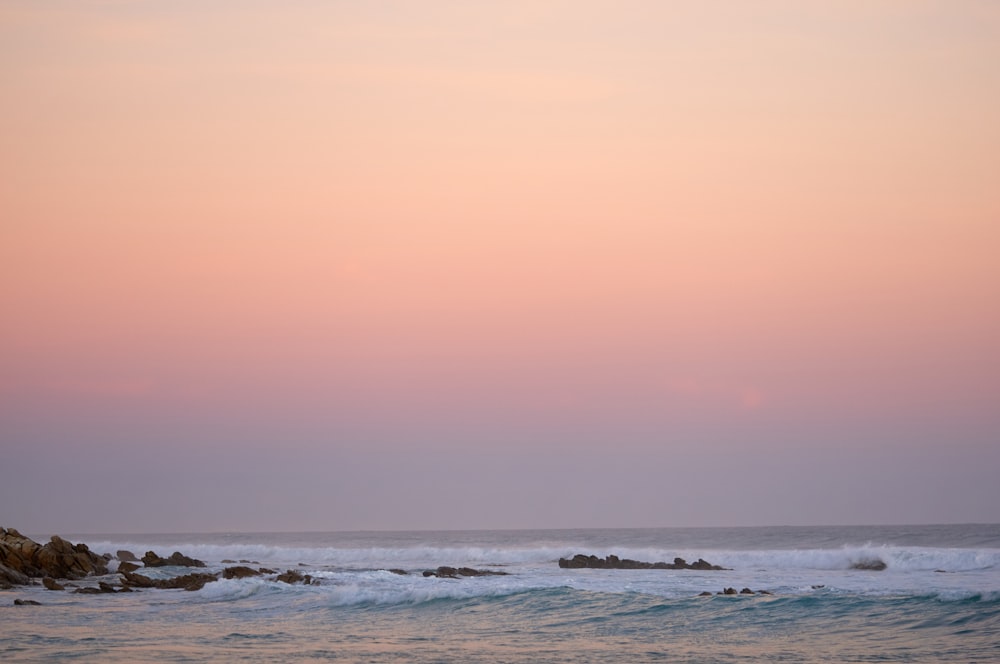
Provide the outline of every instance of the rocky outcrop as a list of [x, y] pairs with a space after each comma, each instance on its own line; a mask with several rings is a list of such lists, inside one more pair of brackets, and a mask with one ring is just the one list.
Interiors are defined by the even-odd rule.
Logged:
[[681, 569], [704, 570], [724, 570], [721, 566], [711, 564], [701, 558], [693, 563], [689, 563], [682, 558], [676, 557], [672, 563], [658, 562], [652, 563], [619, 558], [618, 556], [612, 555], [602, 558], [592, 555], [577, 554], [572, 559], [559, 558], [559, 567], [573, 569], [580, 568], [603, 569], [664, 569], [677, 570]]
[[424, 577], [454, 578], [464, 577], [491, 576], [506, 575], [506, 572], [489, 570], [480, 570], [467, 567], [456, 568], [448, 566], [441, 566], [434, 570], [426, 570], [422, 573]]
[[150, 567], [176, 566], [193, 567], [206, 567], [204, 562], [184, 555], [176, 551], [167, 558], [162, 558], [152, 551], [147, 551], [141, 559], [145, 566]]
[[[108, 572], [106, 559], [90, 551], [85, 543], [74, 544], [54, 535], [48, 543], [41, 545], [11, 528], [0, 528], [0, 567], [17, 572], [24, 576], [37, 578], [42, 577], [77, 579], [90, 575], [102, 575]], [[0, 579], [10, 579], [12, 575], [0, 568]]]
[[238, 579], [252, 577], [261, 576], [263, 572], [244, 566], [236, 566], [232, 567], [228, 567], [223, 570], [222, 576], [226, 579]]
[[131, 551], [125, 550], [118, 550], [116, 553], [116, 557], [119, 561], [124, 562], [138, 562], [139, 559]]

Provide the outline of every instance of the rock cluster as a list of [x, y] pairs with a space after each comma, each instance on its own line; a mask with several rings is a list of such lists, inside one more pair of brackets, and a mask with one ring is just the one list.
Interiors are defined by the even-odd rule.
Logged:
[[48, 543], [41, 545], [11, 528], [0, 528], [0, 586], [22, 585], [30, 583], [30, 578], [46, 577], [72, 579], [78, 579], [90, 575], [102, 575], [108, 572], [106, 559], [90, 551], [85, 543], [80, 543], [75, 545], [54, 535]]
[[559, 568], [628, 569], [663, 569], [724, 570], [721, 566], [711, 564], [701, 558], [693, 563], [689, 563], [682, 558], [676, 557], [672, 563], [660, 562], [652, 563], [619, 558], [618, 556], [612, 555], [602, 558], [592, 555], [576, 554], [572, 559], [559, 558]]
[[182, 589], [190, 591], [199, 590], [207, 583], [217, 581], [216, 575], [208, 573], [194, 573], [163, 579], [152, 579], [143, 575], [132, 572], [126, 572], [122, 574], [122, 588], [139, 588]]
[[204, 562], [184, 555], [176, 551], [167, 558], [162, 558], [152, 551], [147, 551], [141, 559], [146, 567], [180, 566], [189, 567], [206, 567]]

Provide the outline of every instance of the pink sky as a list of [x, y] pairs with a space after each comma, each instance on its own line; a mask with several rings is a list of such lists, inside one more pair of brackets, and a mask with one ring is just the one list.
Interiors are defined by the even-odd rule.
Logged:
[[[0, 523], [30, 532], [625, 526], [1000, 521], [1000, 216], [1000, 9], [992, 2], [516, 2], [6, 2], [0, 13]], [[80, 493], [129, 505], [111, 514], [70, 498]]]

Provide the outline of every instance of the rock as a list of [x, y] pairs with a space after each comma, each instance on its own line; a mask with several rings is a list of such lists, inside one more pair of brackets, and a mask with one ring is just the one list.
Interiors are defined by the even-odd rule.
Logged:
[[300, 572], [295, 570], [286, 570], [286, 572], [278, 575], [275, 580], [283, 583], [292, 584], [301, 583], [307, 585], [314, 583], [311, 575], [304, 575]]
[[709, 591], [704, 591], [698, 594], [700, 595], [697, 596], [712, 596], [712, 593]]
[[140, 574], [127, 571], [120, 572], [124, 578], [124, 583], [126, 587], [149, 588], [157, 588], [157, 582], [150, 578]]
[[118, 569], [118, 573], [132, 572], [140, 568], [140, 566], [133, 562], [123, 562], [119, 564]]
[[43, 586], [48, 590], [55, 591], [59, 591], [66, 590], [64, 586], [58, 583], [50, 577], [44, 577], [42, 580]]
[[727, 595], [736, 595], [737, 591], [733, 588], [732, 587], [728, 587], [723, 590], [720, 594]]
[[0, 588], [9, 588], [15, 585], [27, 585], [31, 583], [30, 577], [22, 572], [0, 563]]
[[182, 589], [190, 591], [199, 590], [206, 584], [217, 580], [216, 575], [205, 573], [194, 573], [165, 579], [155, 580], [140, 574], [132, 572], [122, 573], [125, 579], [124, 584], [126, 588], [149, 588], [172, 589]]
[[224, 569], [222, 574], [224, 579], [236, 579], [260, 576], [261, 572], [245, 566], [235, 566]]
[[398, 575], [408, 575], [408, 572], [405, 570], [396, 568], [392, 568], [387, 570], [385, 571]]
[[112, 593], [117, 592], [115, 588], [106, 582], [100, 581], [98, 585], [99, 585], [100, 591], [104, 593]]
[[746, 594], [753, 595], [754, 591], [749, 588], [745, 587], [740, 592], [740, 594]]
[[659, 562], [654, 563], [637, 561], [629, 559], [621, 559], [614, 555], [609, 555], [603, 559], [593, 555], [576, 554], [572, 559], [560, 558], [558, 563], [561, 568], [626, 569], [669, 569], [724, 570], [721, 566], [711, 564], [701, 559], [694, 563], [689, 564], [682, 558], [676, 557], [673, 563]]
[[[722, 570], [723, 568], [717, 565], [713, 565], [704, 560], [699, 558], [696, 562], [686, 566], [685, 569], [704, 570], [709, 570], [713, 571], [718, 570]], [[682, 567], [676, 567], [679, 569]]]
[[101, 594], [102, 590], [98, 588], [92, 587], [81, 587], [74, 590], [74, 594]]
[[205, 562], [188, 557], [176, 551], [167, 558], [162, 558], [152, 551], [147, 551], [142, 558], [144, 565], [148, 567], [176, 566], [191, 567], [206, 567]]
[[434, 570], [426, 570], [422, 573], [424, 577], [452, 578], [480, 576], [490, 576], [507, 575], [507, 572], [488, 570], [480, 570], [466, 567], [458, 568], [447, 566], [441, 566]]
[[29, 600], [21, 599], [14, 599], [14, 605], [20, 606], [24, 606], [28, 605], [33, 606], [39, 606], [42, 604], [38, 601], [27, 599]]
[[[75, 545], [54, 535], [48, 543], [41, 545], [25, 537], [14, 529], [0, 529], [0, 567], [11, 569], [28, 577], [46, 577], [75, 579], [90, 575], [102, 575], [107, 573], [107, 561], [102, 557], [90, 551], [86, 544], [80, 543]], [[10, 575], [4, 572], [3, 576], [4, 580]]]
[[887, 567], [886, 563], [879, 559], [875, 558], [873, 559], [867, 559], [859, 561], [851, 565], [851, 569], [869, 571], [884, 571]]
[[224, 564], [234, 564], [238, 561], [231, 559], [223, 559], [221, 562]]
[[116, 554], [117, 559], [122, 562], [138, 562], [139, 559], [131, 551], [125, 550], [118, 550]]

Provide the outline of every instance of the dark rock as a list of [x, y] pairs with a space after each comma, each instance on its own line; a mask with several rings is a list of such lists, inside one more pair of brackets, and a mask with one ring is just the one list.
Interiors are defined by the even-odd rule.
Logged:
[[118, 569], [118, 573], [132, 572], [140, 568], [140, 566], [133, 562], [123, 562], [119, 564]]
[[176, 566], [193, 567], [206, 567], [205, 562], [191, 558], [175, 551], [169, 558], [162, 558], [152, 551], [147, 551], [142, 558], [144, 565], [148, 567]]
[[74, 594], [101, 594], [102, 590], [98, 588], [92, 587], [81, 587], [74, 590]]
[[887, 567], [885, 562], [876, 558], [874, 559], [868, 559], [859, 561], [851, 565], [851, 569], [869, 571], [884, 571]]
[[394, 574], [401, 575], [408, 575], [408, 572], [406, 570], [395, 568], [391, 568], [391, 569], [386, 570]]
[[6, 570], [11, 570], [27, 577], [51, 577], [55, 579], [75, 579], [90, 575], [101, 575], [107, 573], [107, 561], [102, 557], [90, 551], [86, 544], [80, 543], [75, 545], [54, 535], [48, 543], [41, 545], [22, 535], [15, 529], [0, 528], [0, 579], [9, 582], [11, 578], [19, 578]]
[[200, 589], [206, 584], [217, 580], [216, 575], [205, 573], [195, 573], [174, 577], [167, 579], [155, 580], [140, 574], [129, 572], [123, 573], [125, 586], [138, 588], [182, 589], [191, 591]]
[[447, 566], [441, 566], [434, 570], [426, 570], [422, 573], [424, 577], [452, 578], [456, 579], [460, 577], [491, 576], [507, 575], [507, 573], [502, 571], [484, 570], [480, 570], [466, 567], [458, 568]]
[[118, 550], [116, 554], [117, 559], [122, 562], [138, 562], [139, 559], [131, 551], [125, 550]]
[[58, 583], [50, 577], [44, 577], [42, 580], [43, 586], [48, 590], [55, 591], [59, 591], [66, 590], [64, 586]]
[[0, 563], [0, 587], [10, 588], [14, 585], [27, 585], [31, 583], [30, 577], [22, 572]]
[[117, 592], [115, 588], [106, 582], [100, 581], [99, 586], [100, 591], [104, 593], [112, 593]]
[[721, 594], [726, 595], [736, 595], [737, 591], [733, 588], [732, 587], [728, 587], [723, 590]]
[[157, 582], [150, 578], [140, 574], [127, 571], [122, 571], [121, 573], [124, 578], [124, 584], [126, 587], [149, 588], [157, 588]]
[[300, 572], [296, 570], [285, 570], [287, 572], [277, 575], [276, 580], [283, 583], [292, 584], [300, 583], [307, 584], [311, 584], [313, 578], [309, 575], [304, 575]]
[[760, 590], [759, 589], [758, 594], [765, 595], [773, 595], [773, 593], [767, 590]]
[[746, 594], [753, 595], [754, 591], [749, 588], [745, 587], [740, 592], [740, 594]]
[[18, 606], [39, 606], [42, 604], [38, 601], [27, 599], [28, 600], [23, 599], [15, 599], [13, 603]]
[[652, 563], [620, 558], [614, 555], [609, 555], [603, 559], [593, 555], [576, 554], [572, 559], [560, 558], [558, 563], [560, 568], [625, 569], [667, 569], [724, 570], [721, 566], [711, 564], [701, 559], [694, 563], [689, 564], [682, 558], [676, 557], [673, 563], [659, 562]]
[[709, 591], [704, 591], [698, 594], [700, 595], [697, 596], [712, 596], [712, 593]]
[[233, 567], [227, 567], [223, 572], [223, 578], [228, 579], [236, 579], [260, 576], [261, 572], [245, 566], [235, 566]]

